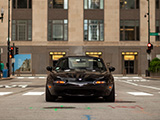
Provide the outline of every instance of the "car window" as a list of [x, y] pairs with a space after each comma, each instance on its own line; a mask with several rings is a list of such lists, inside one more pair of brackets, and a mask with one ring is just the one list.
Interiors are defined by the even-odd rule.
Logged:
[[68, 65], [68, 60], [66, 59], [62, 59], [57, 63], [56, 70], [61, 70], [59, 69], [64, 70], [69, 68]]
[[87, 58], [83, 58], [77, 57], [78, 58], [74, 57], [76, 58], [69, 58], [69, 68], [72, 69], [81, 69], [96, 70], [106, 70], [105, 66], [102, 60], [98, 58], [89, 58], [85, 57]]

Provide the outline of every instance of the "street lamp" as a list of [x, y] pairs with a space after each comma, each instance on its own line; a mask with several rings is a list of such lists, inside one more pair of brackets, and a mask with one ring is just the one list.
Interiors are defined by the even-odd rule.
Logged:
[[2, 6], [1, 11], [1, 18], [0, 16], [1, 22], [3, 22], [3, 20], [4, 10]]

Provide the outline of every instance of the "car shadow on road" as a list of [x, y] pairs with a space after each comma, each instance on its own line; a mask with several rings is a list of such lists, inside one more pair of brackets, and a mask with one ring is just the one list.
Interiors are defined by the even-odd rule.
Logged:
[[115, 102], [107, 102], [101, 97], [97, 98], [91, 97], [67, 97], [63, 98], [61, 97], [59, 98], [54, 102], [59, 103], [136, 103], [136, 101], [127, 101], [119, 100], [115, 100]]

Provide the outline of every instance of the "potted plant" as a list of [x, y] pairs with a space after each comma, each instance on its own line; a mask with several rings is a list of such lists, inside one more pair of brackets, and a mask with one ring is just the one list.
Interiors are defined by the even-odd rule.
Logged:
[[149, 71], [151, 72], [151, 76], [154, 77], [160, 77], [160, 59], [158, 58], [154, 58], [150, 63]]

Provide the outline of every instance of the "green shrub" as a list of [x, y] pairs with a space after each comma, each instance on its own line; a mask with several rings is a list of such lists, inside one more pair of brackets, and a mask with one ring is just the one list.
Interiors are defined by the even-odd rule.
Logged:
[[156, 58], [154, 58], [150, 63], [149, 71], [150, 70], [152, 72], [159, 72], [160, 70], [160, 59]]

